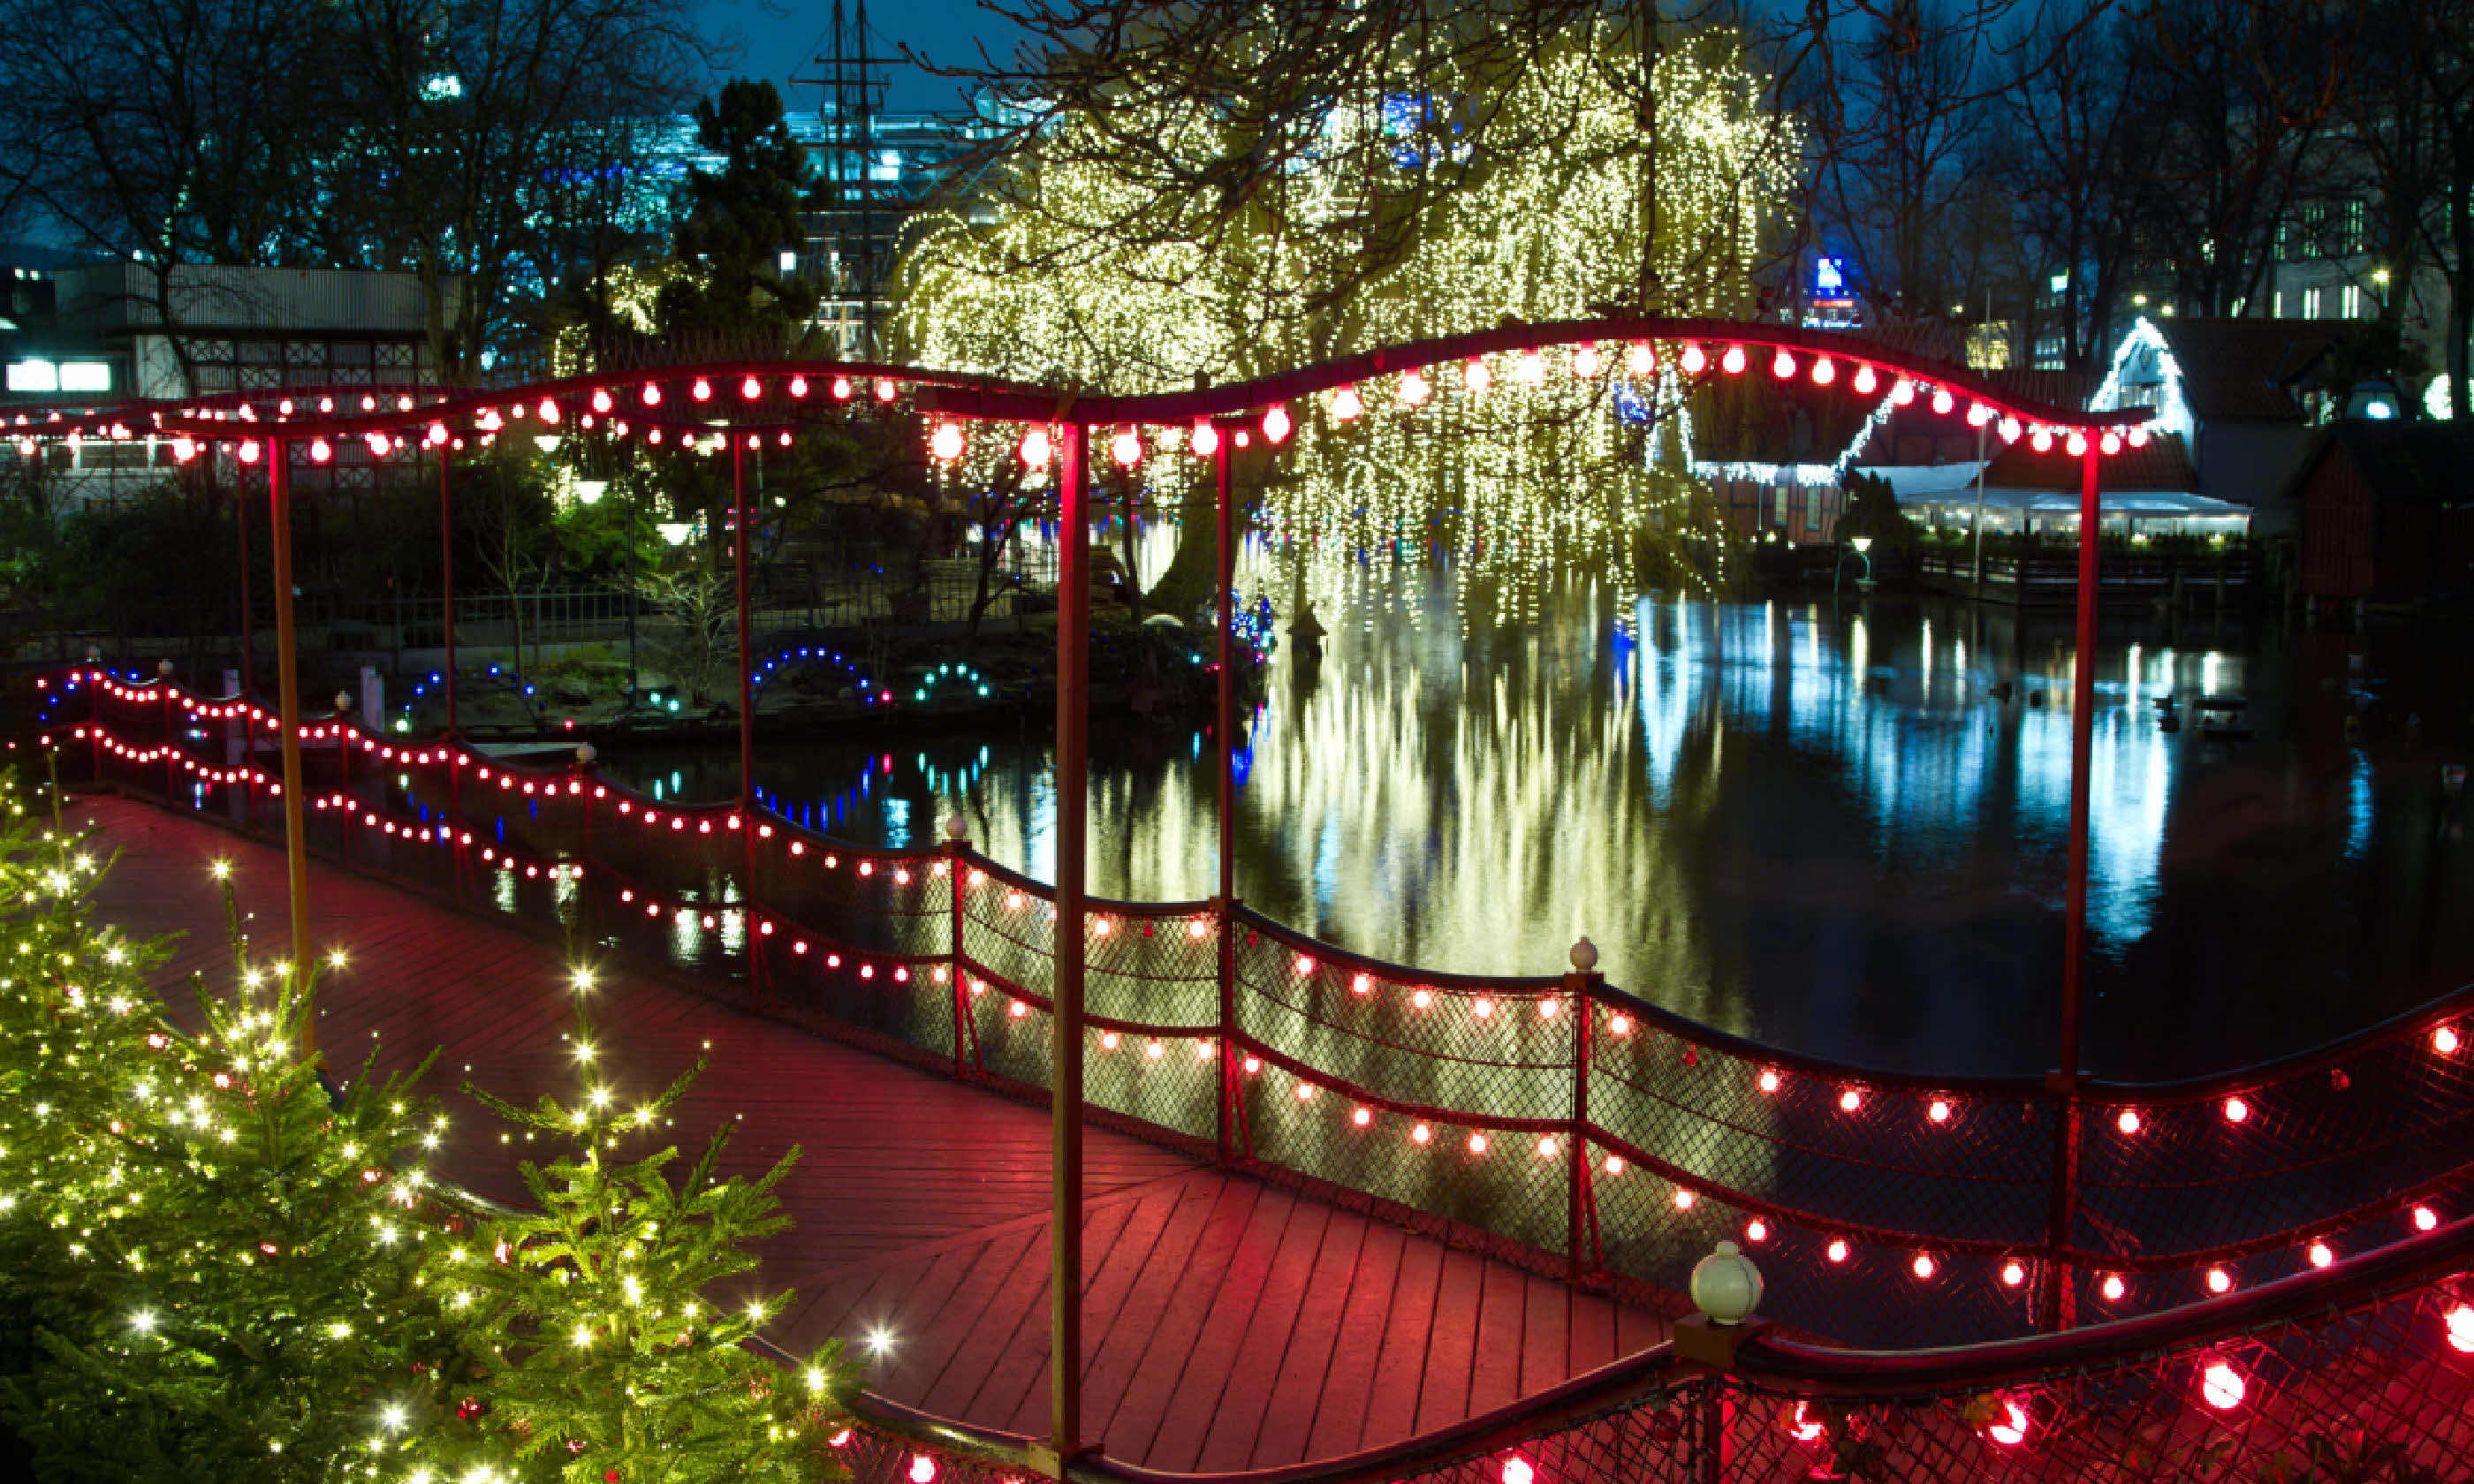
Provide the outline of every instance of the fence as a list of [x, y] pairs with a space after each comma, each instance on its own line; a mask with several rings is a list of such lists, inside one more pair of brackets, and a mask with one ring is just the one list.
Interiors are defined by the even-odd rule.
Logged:
[[[2032, 1339], [1922, 1352], [1848, 1352], [1804, 1345], [1767, 1334], [1690, 1333], [1477, 1418], [1380, 1449], [1306, 1465], [1208, 1476], [1216, 1484], [1701, 1484], [1836, 1480], [1932, 1484], [1983, 1480], [2120, 1484], [2235, 1480], [2270, 1484], [2431, 1484], [2462, 1478], [2474, 1438], [2474, 1310], [2458, 1285], [2474, 1255], [2474, 1221], [2461, 1221], [2383, 1253], [2151, 1318]], [[1031, 1472], [1027, 1440], [930, 1417], [862, 1395], [835, 1445], [858, 1484], [1013, 1484]], [[1168, 1477], [1096, 1457], [1068, 1470], [1079, 1484], [1167, 1484]]]
[[[1098, 1117], [1424, 1224], [1537, 1269], [1576, 1277], [1672, 1309], [1691, 1264], [1722, 1237], [1741, 1242], [1770, 1276], [1764, 1313], [1843, 1342], [1888, 1346], [1978, 1342], [2025, 1334], [2049, 1281], [2081, 1323], [2165, 1309], [2259, 1285], [2397, 1242], [2466, 1205], [2474, 1049], [2462, 1043], [2468, 991], [2307, 1056], [2187, 1084], [2145, 1087], [1884, 1075], [1758, 1046], [1693, 1023], [1587, 975], [1506, 979], [1424, 972], [1346, 954], [1231, 902], [1093, 903], [1088, 922], [1086, 1095]], [[861, 1028], [956, 1073], [1038, 1093], [1048, 1079], [1054, 912], [1046, 888], [968, 850], [871, 850], [815, 836], [765, 813], [654, 802], [585, 769], [516, 768], [449, 743], [399, 746], [332, 719], [310, 724], [313, 842], [354, 864], [533, 922], [576, 921], [592, 941], [726, 977], [761, 1011]], [[265, 711], [85, 672], [60, 682], [52, 740], [105, 779], [252, 826], [272, 824]]]

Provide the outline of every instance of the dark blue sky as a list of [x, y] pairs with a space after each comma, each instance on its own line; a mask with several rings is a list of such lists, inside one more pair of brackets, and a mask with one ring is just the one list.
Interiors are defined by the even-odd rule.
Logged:
[[[774, 82], [793, 109], [814, 109], [819, 100], [818, 88], [790, 84], [791, 74], [817, 75], [807, 61], [823, 48], [831, 17], [831, 0], [701, 0], [698, 18], [709, 39], [716, 43], [735, 39], [739, 51], [726, 75], [764, 77]], [[974, 43], [982, 38], [1002, 56], [1010, 52], [1009, 33], [969, 0], [870, 0], [868, 18], [879, 55], [899, 56], [898, 44], [906, 43], [937, 60], [962, 63], [974, 60]], [[945, 110], [960, 107], [956, 84], [905, 65], [887, 69], [887, 108], [894, 111]]]

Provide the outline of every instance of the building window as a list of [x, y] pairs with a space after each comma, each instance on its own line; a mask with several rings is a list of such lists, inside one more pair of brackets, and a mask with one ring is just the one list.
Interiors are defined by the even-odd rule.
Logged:
[[2359, 285], [2347, 284], [2342, 287], [2341, 296], [2341, 317], [2348, 320], [2362, 318], [2362, 293]]
[[2338, 251], [2341, 254], [2356, 254], [2364, 251], [2366, 214], [2365, 203], [2358, 199], [2344, 203], [2341, 211]]
[[2317, 287], [2311, 287], [2304, 290], [2302, 319], [2316, 320], [2321, 317], [2321, 289]]
[[2272, 291], [2271, 307], [2271, 318], [2283, 318], [2283, 297], [2281, 288]]

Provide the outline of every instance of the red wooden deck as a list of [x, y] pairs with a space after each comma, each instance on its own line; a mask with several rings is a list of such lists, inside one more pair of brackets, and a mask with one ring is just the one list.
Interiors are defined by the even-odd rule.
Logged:
[[[1096, 1128], [1087, 1134], [1085, 1425], [1113, 1457], [1158, 1470], [1210, 1472], [1292, 1463], [1380, 1445], [1503, 1403], [1659, 1339], [1657, 1317]], [[691, 1151], [718, 1121], [740, 1120], [729, 1165], [752, 1170], [796, 1143], [805, 1154], [781, 1194], [795, 1226], [764, 1248], [764, 1281], [799, 1292], [772, 1337], [797, 1352], [828, 1335], [892, 1337], [868, 1375], [878, 1394], [949, 1416], [1034, 1435], [1047, 1431], [1048, 1129], [1044, 1112], [729, 1008], [661, 977], [603, 969], [594, 996], [596, 1065], [619, 1092], [652, 1093], [706, 1047], [715, 1064], [678, 1113], [676, 1137]], [[311, 877], [316, 946], [345, 948], [350, 965], [325, 980], [318, 1035], [340, 1073], [377, 1044], [383, 1066], [407, 1065], [442, 1047], [435, 1083], [453, 1120], [441, 1172], [502, 1198], [521, 1197], [500, 1132], [459, 1089], [463, 1077], [515, 1102], [575, 1088], [567, 968], [555, 946], [521, 932], [323, 866]], [[105, 918], [135, 934], [186, 933], [163, 981], [196, 970], [229, 983], [222, 907], [206, 864], [230, 857], [258, 959], [279, 957], [285, 933], [281, 853], [149, 805], [100, 798], [75, 807], [122, 856], [100, 893]]]

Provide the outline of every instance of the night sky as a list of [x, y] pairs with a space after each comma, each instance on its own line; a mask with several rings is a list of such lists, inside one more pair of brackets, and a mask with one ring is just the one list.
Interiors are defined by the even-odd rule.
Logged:
[[[736, 58], [718, 60], [725, 76], [749, 75], [773, 80], [791, 108], [804, 111], [818, 107], [819, 88], [791, 84], [791, 75], [820, 76], [807, 61], [824, 48], [831, 16], [831, 0], [703, 0], [699, 17], [708, 38], [717, 45], [737, 42]], [[898, 56], [901, 42], [925, 51], [935, 60], [959, 64], [975, 60], [974, 44], [983, 38], [1000, 56], [1010, 49], [1010, 29], [980, 10], [973, 0], [871, 0], [868, 17], [877, 55]], [[891, 111], [950, 110], [961, 107], [956, 83], [904, 65], [885, 69], [889, 87], [885, 105]]]

